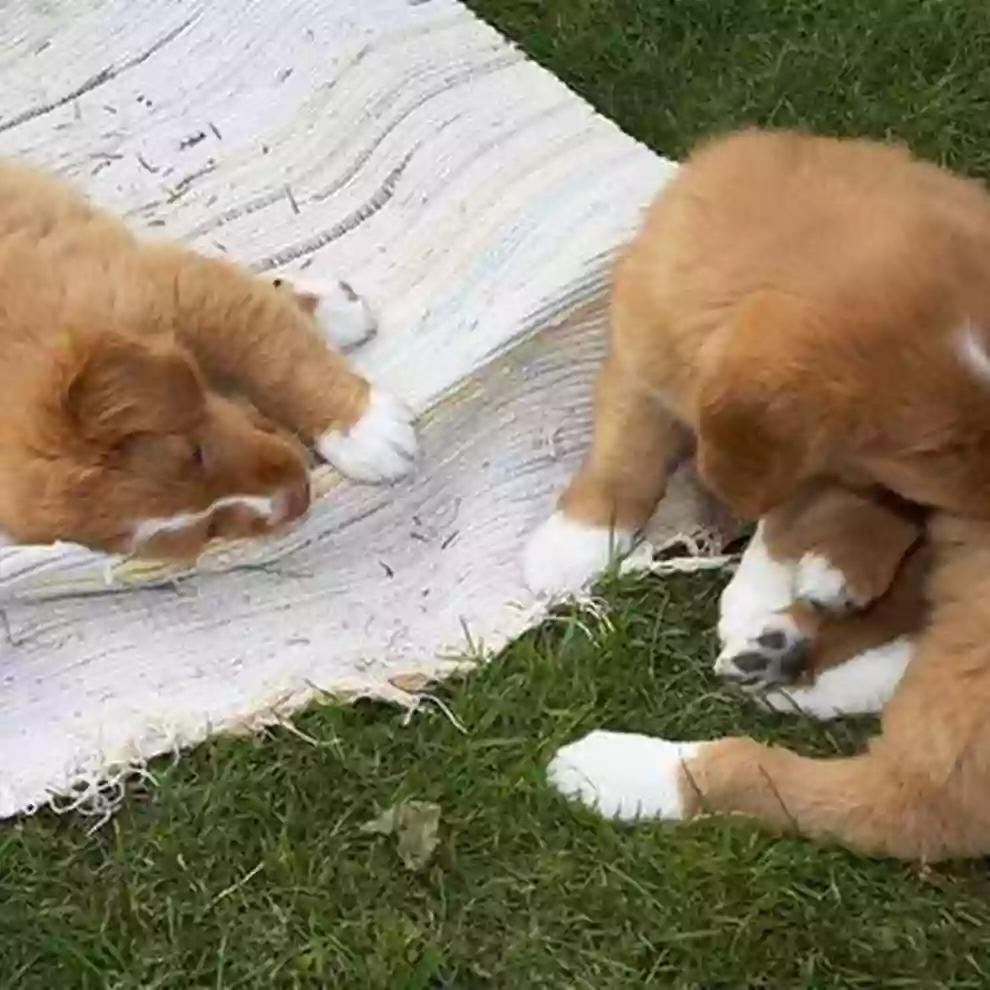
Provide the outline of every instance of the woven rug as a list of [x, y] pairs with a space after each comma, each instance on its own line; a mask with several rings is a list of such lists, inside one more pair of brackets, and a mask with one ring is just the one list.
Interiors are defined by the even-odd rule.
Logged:
[[[371, 695], [415, 705], [425, 684], [460, 663], [480, 661], [543, 614], [522, 586], [519, 558], [524, 537], [546, 514], [588, 440], [591, 384], [603, 348], [608, 261], [675, 167], [632, 141], [454, 0], [16, 0], [4, 5], [0, 100], [0, 150], [57, 170], [141, 229], [236, 258], [260, 273], [345, 277], [369, 300], [383, 324], [378, 338], [357, 356], [358, 365], [421, 412], [424, 455], [417, 476], [396, 489], [353, 486], [326, 469], [315, 480], [320, 499], [303, 526], [280, 542], [218, 547], [192, 572], [178, 573], [61, 545], [0, 550], [0, 817], [51, 805], [105, 813], [115, 805], [122, 781], [154, 755], [180, 750], [212, 734], [278, 722], [315, 698]], [[654, 524], [655, 541], [717, 534], [718, 518], [690, 476], [679, 478]]]

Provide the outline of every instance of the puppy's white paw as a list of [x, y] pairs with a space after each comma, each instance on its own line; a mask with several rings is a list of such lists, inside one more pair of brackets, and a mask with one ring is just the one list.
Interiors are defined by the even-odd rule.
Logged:
[[634, 534], [624, 531], [586, 525], [569, 519], [561, 512], [556, 512], [533, 533], [524, 549], [523, 562], [524, 579], [528, 588], [535, 594], [547, 597], [555, 597], [575, 594], [585, 589], [601, 574], [630, 551], [634, 543]]
[[718, 633], [722, 648], [714, 666], [716, 674], [736, 682], [755, 687], [794, 681], [802, 672], [806, 661], [807, 643], [786, 610], [794, 601], [794, 566], [792, 562], [776, 560], [771, 556], [764, 540], [764, 525], [761, 521], [745, 551], [735, 574], [721, 595]]
[[907, 637], [901, 637], [882, 646], [865, 651], [841, 665], [824, 671], [811, 687], [775, 690], [756, 698], [761, 707], [784, 713], [799, 713], [825, 721], [848, 715], [874, 714], [882, 710], [894, 694], [914, 653], [914, 641]]
[[809, 660], [809, 645], [808, 640], [788, 613], [774, 613], [748, 635], [726, 642], [715, 662], [714, 671], [718, 676], [753, 689], [794, 683], [805, 673]]
[[834, 613], [842, 613], [852, 609], [855, 605], [851, 591], [846, 581], [845, 575], [824, 556], [816, 553], [805, 553], [796, 564], [794, 583], [795, 598], [817, 606], [826, 611]]
[[724, 647], [755, 639], [775, 615], [789, 607], [794, 601], [794, 567], [791, 562], [775, 560], [770, 554], [764, 539], [764, 525], [761, 521], [746, 548], [735, 574], [723, 591], [720, 599], [718, 629], [719, 639]]
[[388, 394], [372, 391], [367, 410], [358, 422], [346, 433], [334, 430], [328, 431], [315, 444], [320, 455], [344, 474], [355, 480], [370, 483], [394, 481], [412, 472], [418, 451], [413, 412], [403, 403]]
[[295, 292], [312, 297], [315, 304], [313, 319], [328, 342], [343, 350], [348, 350], [359, 346], [375, 336], [378, 329], [377, 320], [366, 302], [346, 281], [329, 279], [321, 282], [293, 282]]
[[684, 817], [684, 803], [681, 792], [683, 763], [698, 753], [699, 743], [677, 743], [638, 734], [603, 731], [599, 730], [561, 748], [548, 766], [548, 781], [561, 793], [592, 808], [605, 818], [627, 821], [646, 819], [678, 820]]

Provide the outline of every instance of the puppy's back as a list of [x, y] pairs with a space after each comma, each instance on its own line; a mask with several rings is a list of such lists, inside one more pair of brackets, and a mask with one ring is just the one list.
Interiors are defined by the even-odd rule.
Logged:
[[118, 229], [118, 225], [107, 216], [94, 210], [85, 197], [70, 185], [45, 172], [8, 160], [0, 159], [0, 237], [21, 233], [45, 236], [64, 224], [98, 224], [102, 227]]
[[[990, 202], [982, 186], [916, 159], [900, 146], [855, 139], [838, 140], [789, 132], [745, 131], [702, 144], [654, 205], [617, 276], [621, 283], [636, 282], [663, 318], [664, 331], [708, 334], [742, 300], [757, 292], [775, 290], [799, 297], [827, 314], [842, 313], [844, 320], [866, 324], [942, 323], [941, 309], [966, 310], [970, 319], [990, 318], [990, 304], [981, 270], [990, 253]], [[944, 319], [962, 319], [962, 312], [951, 312]]]
[[0, 158], [0, 380], [11, 362], [19, 368], [24, 354], [11, 354], [11, 348], [46, 346], [61, 332], [75, 327], [109, 326], [128, 323], [145, 290], [131, 233], [114, 217], [95, 208], [74, 188], [49, 174]]

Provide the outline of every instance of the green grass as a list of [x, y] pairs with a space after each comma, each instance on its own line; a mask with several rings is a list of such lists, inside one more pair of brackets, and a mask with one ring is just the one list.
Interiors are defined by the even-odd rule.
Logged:
[[[542, 767], [557, 744], [598, 725], [692, 737], [738, 731], [791, 741], [812, 752], [848, 751], [864, 733], [863, 724], [825, 728], [758, 714], [717, 687], [709, 673], [716, 586], [709, 578], [630, 582], [610, 591], [607, 624], [564, 617], [513, 646], [498, 662], [442, 692], [466, 734], [435, 710], [406, 723], [394, 709], [369, 704], [310, 712], [297, 723], [301, 734], [279, 729], [262, 739], [212, 742], [132, 791], [121, 815], [91, 838], [80, 820], [44, 814], [0, 831], [0, 988], [38, 988], [322, 988], [615, 990], [647, 986], [684, 988], [983, 987], [990, 985], [990, 886], [984, 862], [931, 869], [866, 860], [798, 840], [775, 840], [743, 823], [712, 820], [681, 827], [614, 828], [566, 806], [543, 786]], [[476, 0], [475, 7], [630, 132], [668, 155], [682, 154], [700, 134], [742, 123], [799, 124], [824, 131], [898, 136], [931, 156], [977, 174], [990, 174], [990, 16], [982, 3], [959, 0], [737, 0]], [[359, 825], [403, 798], [433, 801], [442, 807], [441, 845], [422, 872], [404, 870], [391, 838], [363, 834]]]
[[630, 133], [670, 157], [680, 157], [703, 135], [747, 124], [808, 127], [823, 133], [868, 135], [906, 140], [919, 152], [972, 174], [990, 175], [990, 143], [985, 139], [990, 99], [990, 12], [981, 0], [473, 0], [469, 5], [521, 44], [533, 56]]
[[[871, 862], [798, 840], [772, 840], [747, 824], [710, 821], [679, 827], [616, 828], [566, 806], [545, 788], [540, 767], [559, 743], [599, 723], [678, 736], [748, 730], [826, 753], [851, 748], [863, 726], [822, 727], [760, 715], [714, 686], [708, 673], [717, 588], [697, 577], [631, 581], [613, 593], [607, 622], [567, 616], [524, 638], [499, 661], [444, 692], [466, 735], [439, 711], [424, 713], [407, 726], [396, 710], [372, 704], [311, 712], [299, 721], [300, 735], [281, 729], [261, 740], [213, 742], [158, 776], [157, 786], [135, 788], [122, 815], [89, 839], [78, 822], [43, 814], [0, 834], [0, 983], [17, 988], [403, 988], [578, 988], [588, 990], [634, 987], [986, 987], [990, 944], [989, 883], [982, 863], [925, 871], [911, 865]], [[359, 826], [403, 798], [436, 802], [442, 809], [441, 842], [429, 867], [415, 874], [402, 867], [392, 838], [364, 835]]]

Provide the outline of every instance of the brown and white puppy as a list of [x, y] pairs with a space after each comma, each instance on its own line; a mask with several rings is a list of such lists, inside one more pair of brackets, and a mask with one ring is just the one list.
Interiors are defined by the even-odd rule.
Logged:
[[[830, 478], [855, 493], [837, 516], [852, 530], [868, 519], [873, 549], [835, 565], [826, 545], [808, 559], [798, 579], [808, 600], [835, 610], [866, 606], [881, 593], [922, 530], [903, 506], [910, 503], [990, 519], [990, 197], [982, 186], [916, 159], [902, 148], [867, 141], [748, 131], [708, 143], [695, 152], [658, 199], [614, 274], [611, 348], [598, 380], [593, 442], [580, 470], [560, 498], [557, 512], [533, 535], [523, 560], [527, 582], [537, 593], [556, 594], [577, 591], [630, 548], [663, 495], [672, 466], [694, 447], [702, 477], [741, 517], [754, 520], [803, 496], [817, 479]], [[899, 505], [873, 494], [879, 487], [899, 495]]]
[[561, 749], [548, 768], [551, 782], [612, 818], [681, 820], [708, 813], [745, 814], [774, 829], [834, 840], [862, 853], [929, 860], [990, 854], [990, 627], [984, 604], [990, 589], [988, 283], [984, 272], [990, 217], [985, 191], [887, 147], [783, 135], [744, 134], [704, 149], [657, 208], [617, 276], [613, 350], [601, 379], [594, 447], [554, 518], [530, 546], [529, 573], [572, 578], [628, 543], [663, 491], [667, 464], [691, 430], [696, 434], [702, 475], [743, 515], [764, 516], [721, 603], [719, 672], [754, 688], [798, 680], [798, 686], [761, 695], [767, 707], [825, 718], [883, 710], [882, 732], [863, 754], [843, 759], [812, 759], [744, 737], [685, 742], [600, 731]]
[[[847, 758], [811, 758], [748, 738], [677, 742], [627, 733], [595, 732], [560, 750], [549, 768], [550, 780], [563, 792], [586, 803], [610, 818], [683, 820], [710, 813], [746, 815], [779, 832], [792, 832], [837, 842], [859, 853], [929, 861], [990, 854], [990, 615], [985, 606], [990, 590], [990, 523], [936, 512], [930, 520], [927, 539], [910, 551], [887, 594], [874, 605], [873, 623], [864, 625], [865, 613], [833, 621], [858, 625], [833, 641], [832, 662], [860, 646], [862, 652], [819, 673], [813, 684], [763, 696], [768, 707], [824, 719], [883, 710], [881, 732], [863, 753]], [[787, 564], [770, 556], [760, 531], [723, 599], [722, 621], [743, 600], [757, 601], [776, 580], [777, 598], [771, 593], [765, 604], [777, 608], [788, 592]]]
[[0, 529], [10, 543], [73, 541], [98, 550], [189, 561], [212, 539], [254, 536], [276, 532], [299, 518], [309, 508], [308, 447], [348, 475], [365, 482], [391, 481], [410, 470], [417, 444], [409, 410], [359, 377], [335, 347], [355, 343], [375, 330], [368, 310], [346, 285], [334, 282], [321, 294], [272, 285], [225, 261], [206, 258], [176, 245], [145, 243], [61, 182], [11, 163], [0, 163], [0, 490]]

